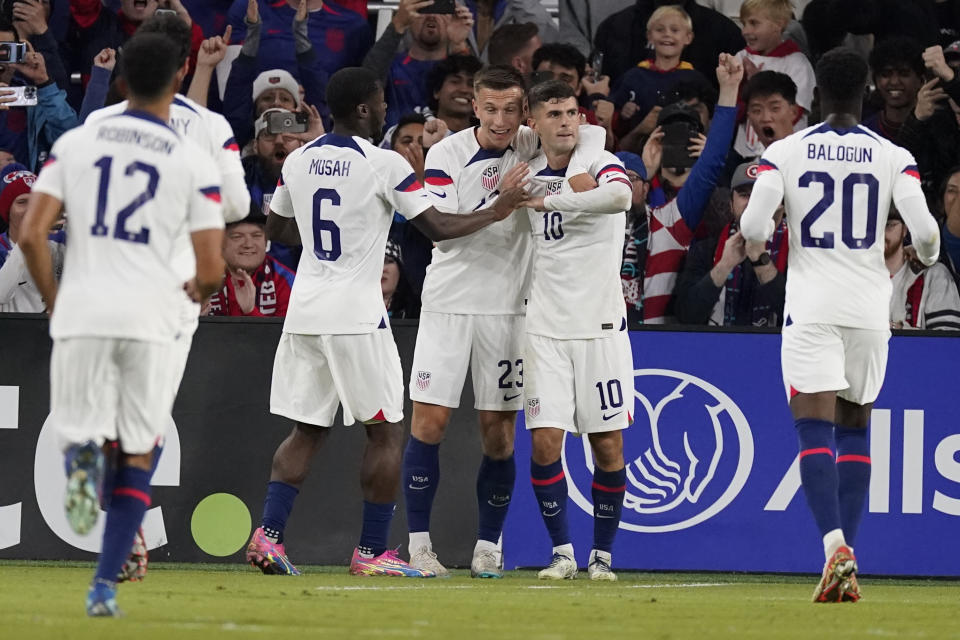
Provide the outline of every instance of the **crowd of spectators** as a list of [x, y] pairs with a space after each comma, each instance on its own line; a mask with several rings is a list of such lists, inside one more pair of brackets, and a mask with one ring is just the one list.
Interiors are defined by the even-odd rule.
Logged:
[[[380, 145], [403, 155], [425, 183], [424, 156], [444, 136], [474, 125], [472, 76], [487, 63], [512, 66], [533, 84], [551, 77], [565, 81], [578, 93], [583, 121], [605, 128], [608, 148], [622, 159], [634, 189], [624, 242], [622, 277], [626, 309], [631, 322], [775, 327], [782, 324], [788, 245], [782, 210], [775, 235], [763, 246], [745, 242], [737, 228], [756, 175], [756, 160], [770, 143], [820, 121], [813, 68], [820, 55], [839, 44], [861, 52], [872, 68], [871, 89], [864, 97], [864, 126], [913, 153], [927, 198], [942, 227], [942, 260], [928, 270], [914, 259], [907, 230], [894, 210], [886, 227], [885, 256], [894, 287], [890, 321], [893, 328], [960, 329], [960, 0], [559, 0], [559, 22], [539, 0], [457, 0], [454, 14], [431, 13], [432, 0], [399, 0], [386, 27], [377, 33], [377, 15], [364, 0], [0, 0], [0, 41], [25, 43], [24, 59], [0, 63], [0, 311], [40, 312], [44, 304], [28, 280], [16, 242], [30, 188], [58, 135], [82, 123], [91, 111], [124, 99], [117, 79], [124, 41], [156, 10], [174, 13], [191, 29], [191, 69], [181, 93], [226, 117], [241, 153], [252, 204], [249, 217], [228, 226], [223, 251], [227, 269], [222, 290], [203, 308], [208, 315], [283, 316], [301, 248], [268, 242], [263, 223], [285, 157], [332, 127], [324, 95], [328, 77], [344, 66], [365, 66], [382, 78], [389, 110]], [[384, 303], [393, 317], [415, 318], [433, 244], [397, 215], [386, 251], [382, 283]], [[731, 77], [716, 65], [720, 53], [734, 54], [743, 61], [743, 76]], [[11, 107], [14, 86], [36, 86], [36, 105]], [[50, 248], [61, 265], [65, 235], [62, 230], [50, 235]]]

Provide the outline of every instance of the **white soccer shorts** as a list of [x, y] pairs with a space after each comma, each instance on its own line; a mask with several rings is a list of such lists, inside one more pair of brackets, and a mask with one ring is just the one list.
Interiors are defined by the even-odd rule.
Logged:
[[781, 365], [785, 389], [789, 400], [794, 392], [811, 393], [835, 391], [839, 397], [859, 405], [875, 402], [883, 384], [888, 354], [889, 330], [863, 329], [821, 324], [793, 324], [782, 328]]
[[558, 428], [577, 434], [598, 433], [624, 429], [630, 425], [634, 411], [633, 365], [630, 341], [627, 331], [621, 331], [607, 338], [562, 340], [531, 334], [526, 335], [525, 421], [527, 430], [548, 427]]
[[165, 433], [176, 390], [174, 385], [179, 356], [170, 343], [158, 343], [136, 340], [93, 337], [55, 339], [51, 360], [51, 412], [49, 420], [57, 430], [62, 448], [92, 440], [101, 445], [105, 439], [118, 439], [123, 452], [130, 454], [149, 453]]
[[306, 424], [323, 427], [332, 427], [338, 407], [343, 404], [343, 421], [345, 425], [376, 420], [394, 423], [403, 420], [403, 379], [400, 358], [390, 329], [386, 328], [363, 334], [311, 335], [283, 333], [277, 348], [272, 377], [270, 404], [270, 412]]
[[524, 315], [475, 315], [422, 312], [420, 320], [410, 381], [410, 397], [414, 401], [454, 408], [458, 408], [468, 366], [472, 375], [476, 410], [517, 411], [523, 408], [524, 376], [523, 348], [524, 332]]

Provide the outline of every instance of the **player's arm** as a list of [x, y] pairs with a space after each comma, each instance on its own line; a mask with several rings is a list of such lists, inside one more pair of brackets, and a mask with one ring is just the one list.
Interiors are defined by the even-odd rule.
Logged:
[[[579, 126], [579, 142], [570, 159], [567, 174], [571, 188], [577, 192], [590, 190], [598, 185], [587, 169], [604, 150], [606, 143], [606, 129], [595, 125], [583, 124]], [[534, 130], [528, 127], [521, 125], [515, 138], [515, 145], [518, 157], [523, 161], [528, 161], [539, 153], [540, 146], [539, 137]]]
[[772, 234], [775, 228], [774, 215], [783, 198], [784, 188], [782, 174], [774, 165], [764, 157], [760, 159], [758, 168], [760, 172], [752, 190], [748, 204], [740, 220], [740, 230], [746, 242], [765, 242]]
[[196, 275], [194, 281], [184, 288], [195, 302], [201, 302], [217, 291], [221, 285], [225, 266], [222, 256], [223, 238], [223, 228], [210, 228], [190, 232], [196, 260]]
[[917, 257], [924, 265], [931, 266], [938, 260], [940, 249], [940, 233], [938, 225], [927, 207], [926, 199], [922, 191], [916, 165], [909, 154], [904, 152], [909, 162], [894, 180], [892, 193], [894, 202], [910, 232], [912, 244], [916, 251]]
[[48, 313], [52, 313], [57, 292], [57, 285], [54, 273], [52, 257], [47, 240], [50, 230], [59, 218], [63, 208], [62, 201], [46, 193], [36, 192], [31, 195], [27, 212], [22, 223], [18, 245], [23, 252], [28, 270], [47, 306]]
[[223, 212], [225, 223], [235, 222], [246, 217], [249, 213], [250, 202], [251, 198], [244, 179], [244, 170], [242, 164], [238, 145], [228, 122], [218, 114], [214, 114], [209, 123], [213, 128], [220, 147], [217, 151], [216, 160], [221, 174], [223, 202]]
[[597, 187], [586, 191], [550, 195], [531, 198], [523, 205], [541, 211], [572, 211], [603, 214], [615, 214], [629, 210], [632, 205], [632, 186], [621, 162], [612, 154], [604, 150], [589, 164], [586, 175]]
[[456, 238], [471, 234], [495, 222], [505, 219], [530, 196], [522, 187], [513, 187], [500, 194], [490, 207], [473, 212], [456, 214], [439, 211], [431, 206], [414, 217], [408, 217], [411, 223], [426, 236], [434, 242]]
[[265, 229], [268, 239], [289, 246], [297, 246], [303, 244], [295, 218], [292, 200], [282, 172], [271, 201]]

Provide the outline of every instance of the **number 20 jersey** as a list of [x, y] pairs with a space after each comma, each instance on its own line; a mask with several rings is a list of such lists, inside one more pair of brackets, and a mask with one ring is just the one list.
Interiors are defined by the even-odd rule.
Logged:
[[303, 247], [285, 319], [284, 332], [309, 335], [356, 334], [372, 332], [386, 323], [386, 314], [380, 285], [387, 237], [395, 209], [409, 221], [431, 206], [430, 201], [408, 162], [396, 152], [378, 148], [363, 139], [330, 133], [291, 153], [284, 162], [280, 181], [270, 204], [271, 213], [296, 219]]
[[67, 219], [67, 246], [64, 269], [50, 328], [52, 337], [110, 337], [162, 342], [172, 341], [180, 329], [184, 279], [175, 266], [183, 233], [224, 227], [220, 198], [219, 173], [196, 143], [179, 135], [165, 123], [149, 114], [129, 111], [72, 129], [59, 138], [33, 189], [62, 201]]
[[[839, 130], [822, 123], [791, 135], [767, 147], [759, 163], [754, 195], [766, 185], [782, 190], [788, 226], [789, 246], [785, 315], [791, 323], [818, 323], [858, 328], [885, 329], [889, 327], [890, 276], [884, 261], [884, 232], [891, 202], [916, 201], [915, 196], [922, 196], [916, 162], [910, 153], [862, 126]], [[924, 206], [924, 211], [906, 210], [900, 211], [909, 227], [916, 229], [914, 222], [921, 215], [930, 217]]]

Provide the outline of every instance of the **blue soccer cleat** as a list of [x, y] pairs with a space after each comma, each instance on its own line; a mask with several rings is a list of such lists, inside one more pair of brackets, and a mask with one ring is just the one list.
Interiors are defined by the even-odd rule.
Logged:
[[93, 617], [118, 617], [122, 615], [118, 607], [116, 600], [116, 584], [102, 579], [95, 579], [88, 592], [86, 603], [86, 611], [88, 616]]
[[100, 498], [101, 486], [104, 470], [104, 457], [100, 448], [92, 440], [80, 445], [72, 445], [65, 453], [65, 469], [68, 477], [64, 504], [68, 522], [74, 532], [81, 535], [88, 533], [96, 524], [100, 513]]

